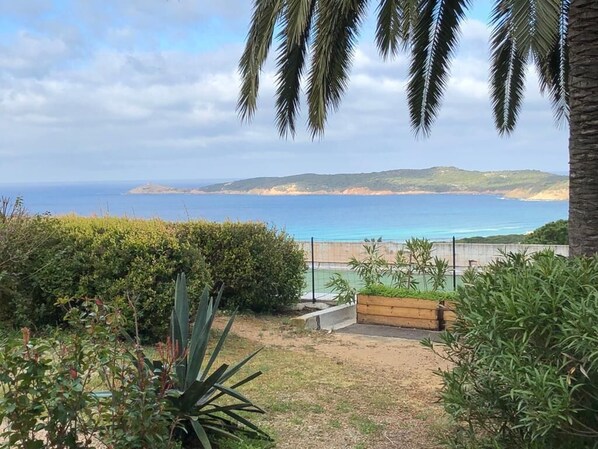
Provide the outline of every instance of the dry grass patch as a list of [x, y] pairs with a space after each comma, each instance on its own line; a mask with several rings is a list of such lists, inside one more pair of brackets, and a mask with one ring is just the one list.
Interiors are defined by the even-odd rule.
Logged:
[[[436, 403], [438, 381], [431, 373], [431, 366], [422, 366], [420, 372], [409, 372], [394, 364], [392, 349], [396, 349], [395, 357], [428, 357], [427, 351], [416, 342], [364, 340], [347, 335], [297, 331], [288, 325], [284, 318], [241, 317], [234, 327], [224, 352], [222, 361], [234, 361], [258, 347], [265, 349], [251, 362], [247, 372], [261, 370], [263, 375], [242, 388], [243, 393], [267, 410], [267, 414], [254, 420], [274, 436], [276, 448], [377, 448], [436, 448], [438, 443], [435, 435], [445, 427], [443, 411]], [[388, 364], [373, 358], [369, 363], [362, 352], [373, 353], [388, 344]], [[269, 447], [263, 443], [246, 441], [242, 443], [226, 443], [224, 447], [232, 449], [248, 449]]]

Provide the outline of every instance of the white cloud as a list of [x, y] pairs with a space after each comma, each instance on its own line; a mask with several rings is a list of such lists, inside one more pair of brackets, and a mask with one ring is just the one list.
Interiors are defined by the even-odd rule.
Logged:
[[[300, 129], [294, 141], [278, 139], [274, 117], [275, 67], [271, 58], [261, 80], [259, 109], [251, 125], [241, 123], [235, 111], [239, 82], [236, 68], [249, 15], [249, 6], [230, 0], [223, 2], [143, 0], [111, 3], [112, 9], [99, 1], [74, 2], [69, 17], [40, 22], [35, 9], [8, 12], [19, 26], [10, 38], [0, 44], [0, 176], [2, 182], [23, 179], [146, 179], [207, 177], [228, 177], [287, 174], [302, 172], [347, 172], [436, 165], [455, 165], [467, 168], [562, 168], [566, 163], [566, 132], [554, 129], [546, 100], [540, 98], [535, 87], [530, 88], [517, 133], [510, 139], [499, 139], [493, 127], [488, 96], [487, 27], [476, 21], [468, 21], [463, 29], [462, 50], [453, 64], [442, 108], [430, 139], [414, 139], [409, 123], [405, 92], [408, 62], [405, 54], [391, 61], [381, 60], [374, 45], [364, 39], [356, 53], [348, 91], [337, 113], [331, 113], [325, 137], [314, 142], [305, 128], [305, 105], [298, 124]], [[223, 30], [213, 38], [198, 31], [216, 29]], [[177, 36], [183, 40], [171, 46]]]

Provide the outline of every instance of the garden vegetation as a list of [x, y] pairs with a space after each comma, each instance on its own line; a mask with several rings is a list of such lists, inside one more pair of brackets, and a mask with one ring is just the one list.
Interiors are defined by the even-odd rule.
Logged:
[[109, 217], [72, 217], [28, 216], [19, 200], [14, 204], [5, 200], [4, 210], [0, 215], [0, 320], [13, 327], [54, 325], [60, 322], [64, 311], [56, 302], [65, 299], [75, 300], [94, 298], [117, 305], [121, 310], [136, 308], [141, 336], [152, 339], [162, 335], [167, 328], [175, 280], [178, 273], [188, 273], [187, 283], [190, 296], [197, 298], [206, 284], [215, 292], [224, 284], [222, 307], [260, 312], [278, 310], [298, 301], [303, 286], [305, 265], [303, 252], [287, 234], [260, 223], [212, 223], [200, 221], [176, 223], [155, 219], [149, 220]]

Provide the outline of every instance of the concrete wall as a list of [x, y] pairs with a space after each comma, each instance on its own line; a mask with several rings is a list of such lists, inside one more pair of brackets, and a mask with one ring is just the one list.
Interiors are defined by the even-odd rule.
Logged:
[[[457, 243], [455, 247], [457, 267], [466, 267], [471, 265], [484, 266], [493, 260], [500, 257], [500, 251], [511, 252], [523, 252], [534, 253], [544, 249], [551, 249], [557, 254], [568, 256], [568, 245], [531, 245], [509, 244], [487, 244]], [[362, 258], [365, 254], [362, 242], [314, 242], [314, 259], [317, 263], [332, 264], [343, 264], [348, 262], [351, 257]], [[380, 242], [381, 253], [388, 262], [392, 262], [398, 251], [404, 248], [404, 244], [396, 242]], [[444, 243], [435, 243], [433, 255], [447, 260], [452, 267], [453, 250], [451, 241]], [[307, 263], [311, 262], [311, 242], [299, 242], [305, 252]]]

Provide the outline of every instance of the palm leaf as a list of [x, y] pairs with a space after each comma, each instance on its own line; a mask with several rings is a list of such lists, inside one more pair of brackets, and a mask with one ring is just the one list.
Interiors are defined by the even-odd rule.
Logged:
[[561, 123], [568, 120], [569, 114], [569, 92], [568, 88], [569, 68], [569, 49], [567, 41], [568, 33], [568, 20], [570, 4], [570, 0], [562, 0], [558, 31], [553, 45], [549, 53], [545, 55], [540, 54], [536, 55], [536, 65], [538, 70], [541, 92], [549, 96], [553, 109], [557, 123]]
[[251, 118], [256, 110], [259, 87], [259, 75], [271, 47], [274, 30], [281, 13], [285, 0], [255, 0], [253, 14], [245, 48], [239, 63], [239, 69], [241, 76], [241, 86], [237, 109], [242, 119], [247, 120]]
[[447, 83], [450, 61], [458, 41], [460, 25], [469, 6], [469, 0], [422, 0], [420, 14], [416, 25], [413, 31], [412, 54], [408, 87], [408, 98], [412, 125], [417, 132], [429, 134], [432, 123], [438, 112], [442, 95]]
[[285, 136], [288, 132], [294, 137], [296, 130], [296, 117], [300, 107], [300, 92], [301, 78], [306, 60], [308, 46], [312, 25], [312, 21], [316, 0], [288, 0], [282, 20], [281, 42], [278, 49], [277, 66], [278, 66], [276, 100], [276, 122], [280, 135]]
[[491, 38], [492, 55], [491, 60], [491, 74], [490, 85], [495, 125], [501, 134], [509, 134], [514, 130], [522, 102], [524, 90], [526, 62], [526, 55], [520, 52], [513, 37], [513, 28], [511, 11], [499, 2], [494, 9], [492, 21], [494, 26]]
[[542, 54], [546, 54], [550, 51], [557, 35], [561, 0], [501, 0], [501, 8], [509, 11], [511, 18], [511, 27], [512, 39], [517, 43], [517, 47], [521, 53], [525, 55], [531, 52], [536, 52]]
[[336, 109], [347, 86], [350, 65], [354, 49], [356, 45], [359, 27], [366, 11], [367, 0], [319, 0], [316, 7], [315, 16], [315, 32], [312, 55], [312, 62], [309, 75], [307, 98], [309, 107], [308, 124], [313, 137], [323, 133], [329, 109]]
[[376, 43], [380, 52], [384, 59], [395, 56], [402, 50], [407, 48], [411, 31], [417, 20], [417, 0], [380, 0], [377, 10]]

